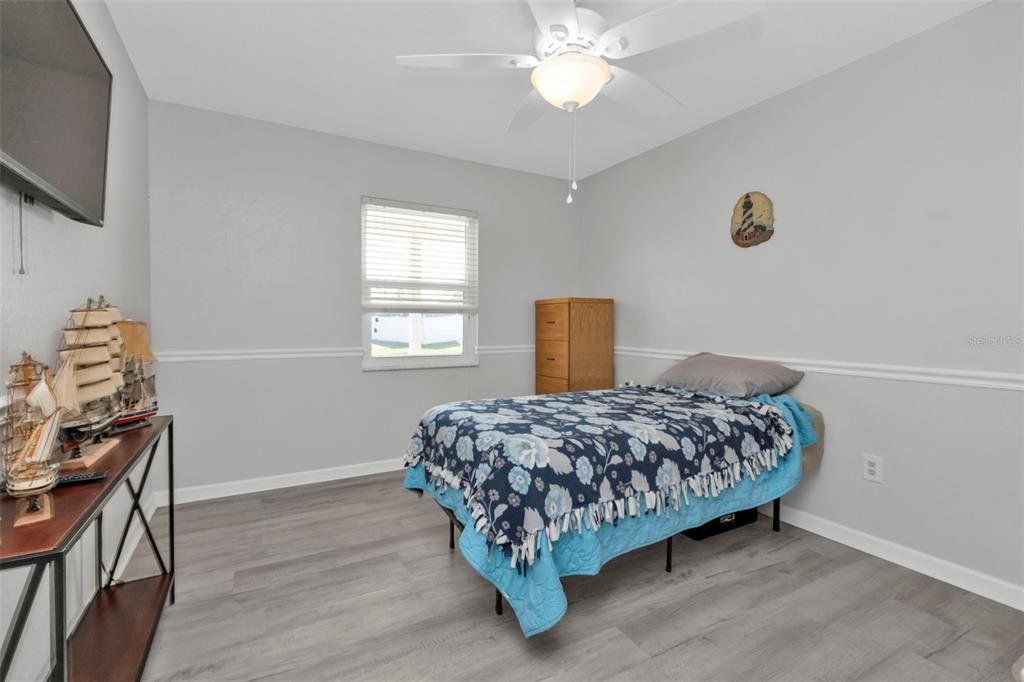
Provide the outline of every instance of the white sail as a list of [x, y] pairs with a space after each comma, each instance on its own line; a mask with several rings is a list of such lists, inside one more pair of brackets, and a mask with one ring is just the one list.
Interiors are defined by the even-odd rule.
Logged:
[[120, 356], [122, 348], [121, 340], [113, 340], [107, 343], [107, 349], [111, 356]]
[[123, 317], [120, 308], [116, 306], [108, 306], [102, 309], [109, 314], [111, 323], [115, 323], [123, 320]]
[[74, 346], [93, 345], [107, 343], [111, 341], [111, 334], [109, 326], [102, 328], [64, 329], [63, 334], [65, 346]]
[[138, 359], [144, 362], [154, 362], [156, 359], [150, 346], [147, 323], [135, 320], [124, 320], [116, 324], [121, 333], [124, 345], [124, 355], [130, 359]]
[[58, 408], [57, 402], [45, 380], [40, 380], [29, 393], [25, 401], [31, 406], [38, 409], [46, 418], [50, 417]]
[[140, 402], [148, 400], [150, 397], [147, 377], [141, 375], [142, 369], [140, 362], [137, 370], [140, 374], [137, 381], [139, 388], [139, 400]]
[[77, 353], [85, 351], [70, 351], [68, 357], [64, 360], [53, 381], [53, 392], [58, 406], [72, 414], [78, 413], [80, 408], [77, 395], [77, 384], [75, 378], [75, 367], [77, 360]]
[[68, 327], [88, 327], [92, 328], [107, 327], [113, 323], [112, 316], [109, 309], [82, 309], [71, 311], [71, 320]]
[[90, 384], [110, 379], [113, 374], [112, 368], [110, 363], [103, 363], [84, 367], [79, 365], [74, 373], [75, 377], [75, 383], [79, 386]]
[[24, 445], [12, 458], [11, 469], [12, 474], [20, 467], [30, 463], [39, 463], [48, 461], [54, 447], [60, 428], [60, 422], [62, 410], [58, 409], [43, 422], [37, 425]]
[[16, 497], [28, 496], [45, 492], [52, 488], [57, 479], [57, 466], [51, 462], [51, 458], [61, 426], [62, 410], [58, 408], [44, 422], [37, 425], [21, 448], [7, 456], [8, 472], [6, 486], [9, 494]]
[[109, 361], [111, 357], [110, 351], [106, 345], [99, 345], [79, 349], [65, 350], [60, 351], [59, 356], [62, 363], [74, 356], [76, 364], [91, 365]]
[[92, 401], [112, 395], [116, 393], [117, 389], [113, 382], [109, 379], [104, 381], [77, 387], [79, 404], [85, 405]]
[[27, 398], [26, 386], [16, 385], [18, 386], [8, 386], [6, 393], [8, 405], [23, 401]]
[[41, 426], [42, 432], [32, 451], [25, 454], [24, 460], [30, 462], [44, 462], [49, 461], [52, 452], [55, 446], [60, 427], [61, 410], [57, 408]]
[[27, 438], [20, 434], [16, 434], [8, 439], [4, 444], [5, 446], [5, 452], [9, 452], [16, 453], [23, 449], [27, 441]]

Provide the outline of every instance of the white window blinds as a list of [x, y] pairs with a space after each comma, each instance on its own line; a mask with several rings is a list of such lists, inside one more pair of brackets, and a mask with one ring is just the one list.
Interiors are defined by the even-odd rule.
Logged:
[[395, 310], [406, 311], [476, 311], [478, 304], [478, 221], [475, 213], [388, 201], [364, 197], [362, 203], [362, 306], [367, 311]]

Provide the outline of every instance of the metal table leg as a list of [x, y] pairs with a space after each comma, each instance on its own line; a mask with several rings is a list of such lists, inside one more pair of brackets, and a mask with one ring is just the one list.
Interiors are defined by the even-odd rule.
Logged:
[[772, 530], [776, 532], [780, 532], [780, 524], [781, 498], [776, 498], [773, 502], [773, 509]]
[[174, 425], [173, 420], [168, 427], [168, 470], [169, 516], [169, 554], [171, 581], [170, 594], [170, 604], [174, 604], [176, 600], [175, 548], [175, 513], [174, 490]]
[[104, 577], [103, 572], [103, 513], [101, 510], [96, 518], [95, 529], [95, 561], [96, 591], [102, 589]]
[[55, 682], [65, 682], [68, 678], [67, 662], [68, 658], [66, 588], [66, 554], [60, 553], [51, 561], [52, 597], [52, 649], [54, 660], [52, 678]]

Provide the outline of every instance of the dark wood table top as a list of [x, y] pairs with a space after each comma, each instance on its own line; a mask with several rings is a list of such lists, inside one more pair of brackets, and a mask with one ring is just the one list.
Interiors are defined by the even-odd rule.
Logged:
[[158, 416], [150, 419], [150, 425], [117, 435], [118, 445], [104, 456], [97, 465], [97, 469], [106, 471], [107, 477], [96, 482], [56, 488], [49, 493], [53, 497], [54, 516], [51, 520], [17, 528], [13, 526], [16, 516], [15, 499], [5, 493], [0, 500], [0, 566], [7, 564], [21, 564], [41, 556], [65, 551], [77, 538], [137, 463], [172, 422], [172, 416]]

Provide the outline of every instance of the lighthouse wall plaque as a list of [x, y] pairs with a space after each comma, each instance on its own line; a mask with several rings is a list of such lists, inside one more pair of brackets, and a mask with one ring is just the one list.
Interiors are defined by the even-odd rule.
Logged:
[[746, 248], [769, 240], [774, 232], [774, 217], [772, 201], [763, 193], [754, 191], [746, 193], [740, 197], [734, 208], [731, 225], [731, 233], [733, 242], [738, 246]]

